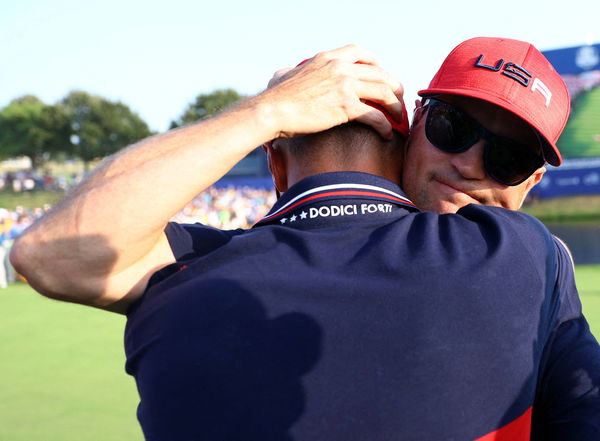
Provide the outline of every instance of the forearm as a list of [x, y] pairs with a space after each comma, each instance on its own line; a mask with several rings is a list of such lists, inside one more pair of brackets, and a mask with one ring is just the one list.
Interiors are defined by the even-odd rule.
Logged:
[[11, 255], [12, 262], [39, 292], [51, 297], [103, 307], [116, 303], [125, 304], [141, 294], [150, 275], [159, 268], [172, 262], [173, 257], [163, 231], [168, 220], [196, 195], [213, 183], [255, 147], [275, 138], [318, 132], [351, 120], [357, 120], [372, 126], [383, 135], [391, 138], [391, 125], [382, 113], [365, 104], [365, 99], [384, 106], [391, 114], [402, 115], [402, 104], [396, 95], [401, 95], [400, 85], [378, 67], [373, 65], [369, 54], [353, 46], [347, 47], [318, 55], [300, 68], [296, 68], [279, 84], [210, 120], [148, 139], [130, 147], [106, 161], [72, 194], [18, 239]]
[[[246, 105], [211, 120], [144, 140], [105, 162], [61, 207], [51, 214], [64, 222], [60, 236], [76, 231], [77, 236], [100, 234], [107, 237], [113, 246], [118, 246], [121, 258], [117, 268], [127, 266], [138, 257], [120, 248], [135, 249], [141, 244], [146, 250], [153, 244], [168, 220], [198, 194], [216, 181], [247, 154], [263, 142], [268, 141], [273, 134], [268, 125], [261, 122], [260, 110], [251, 105]], [[40, 224], [37, 229], [43, 230], [44, 225]]]
[[[25, 233], [18, 241], [13, 254], [13, 261], [34, 287], [44, 294], [66, 300], [105, 305], [117, 300], [134, 287], [135, 278], [119, 277], [122, 272], [129, 271], [146, 255], [158, 254], [164, 227], [170, 218], [197, 194], [213, 183], [256, 146], [275, 136], [261, 106], [260, 99], [253, 99], [229, 112], [205, 122], [147, 139], [108, 159], [72, 194]], [[154, 270], [158, 263], [149, 266]]]

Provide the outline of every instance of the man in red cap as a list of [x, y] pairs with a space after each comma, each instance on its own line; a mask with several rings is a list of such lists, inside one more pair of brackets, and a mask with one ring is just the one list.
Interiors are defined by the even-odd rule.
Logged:
[[[530, 43], [510, 39], [478, 37], [462, 42], [447, 57], [427, 89], [420, 91], [423, 101], [417, 103], [404, 162], [402, 188], [420, 210], [442, 213], [455, 213], [467, 204], [480, 204], [518, 210], [529, 192], [543, 177], [545, 162], [558, 167], [563, 161], [556, 144], [569, 117], [570, 103], [568, 91], [562, 79], [543, 55]], [[581, 312], [579, 301], [575, 295], [578, 313], [554, 336], [545, 356], [555, 361], [554, 370], [541, 381], [533, 411], [533, 439], [596, 439], [600, 434], [600, 399], [597, 391], [600, 372], [598, 357], [599, 349]], [[563, 284], [566, 290], [574, 289], [569, 281]], [[579, 377], [574, 373], [578, 369], [588, 374]], [[276, 73], [274, 84], [285, 70]]]
[[[547, 59], [531, 44], [513, 39], [477, 37], [459, 44], [447, 57], [427, 88], [419, 92], [423, 99], [417, 102], [405, 158], [402, 186], [407, 195], [420, 209], [442, 213], [456, 213], [469, 204], [481, 204], [519, 210], [529, 191], [543, 178], [546, 163], [558, 167], [563, 161], [556, 143], [569, 117], [570, 101], [566, 85]], [[579, 313], [558, 329], [547, 347], [545, 356], [552, 361], [554, 367], [541, 378], [533, 411], [533, 439], [595, 439], [600, 436], [600, 368], [597, 355], [599, 349], [577, 304]], [[578, 371], [587, 373], [579, 377]]]

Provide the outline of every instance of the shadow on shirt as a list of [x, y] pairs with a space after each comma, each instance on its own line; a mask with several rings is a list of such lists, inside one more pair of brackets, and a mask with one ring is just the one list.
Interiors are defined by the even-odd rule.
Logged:
[[192, 289], [156, 290], [156, 302], [162, 306], [152, 308], [153, 290], [148, 292], [144, 301], [135, 315], [144, 314], [144, 307], [155, 311], [136, 323], [136, 316], [128, 325], [131, 337], [143, 344], [134, 357], [128, 352], [128, 371], [136, 376], [141, 398], [138, 415], [147, 440], [252, 440], [271, 441], [293, 440], [288, 431], [304, 412], [306, 399], [301, 379], [316, 363], [320, 354], [322, 331], [314, 319], [303, 313], [286, 313], [270, 319], [261, 303], [240, 285], [224, 280], [207, 280]]

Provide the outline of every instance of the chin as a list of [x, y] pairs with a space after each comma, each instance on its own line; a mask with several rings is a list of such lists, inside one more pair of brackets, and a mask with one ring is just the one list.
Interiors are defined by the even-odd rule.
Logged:
[[457, 205], [449, 203], [444, 203], [438, 208], [440, 209], [434, 210], [439, 214], [455, 214], [462, 206]]
[[438, 200], [436, 201], [430, 201], [429, 203], [425, 203], [421, 206], [418, 205], [421, 211], [425, 211], [434, 212], [438, 214], [453, 214], [457, 212], [464, 204], [460, 205], [446, 200]]

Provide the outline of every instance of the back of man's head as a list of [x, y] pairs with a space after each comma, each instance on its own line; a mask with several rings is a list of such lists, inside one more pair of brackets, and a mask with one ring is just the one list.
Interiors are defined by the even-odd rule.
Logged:
[[[356, 171], [376, 174], [399, 183], [401, 176], [402, 163], [405, 141], [408, 136], [409, 126], [406, 108], [402, 101], [403, 120], [396, 120], [383, 106], [366, 100], [367, 104], [382, 112], [392, 127], [392, 139], [384, 139], [376, 130], [365, 124], [357, 122], [348, 122], [321, 132], [288, 139], [278, 139], [269, 144], [282, 153], [275, 155], [279, 158], [278, 162], [284, 166], [270, 166], [277, 183], [283, 170], [287, 176], [285, 188], [299, 179], [313, 174], [337, 171]], [[288, 68], [275, 73], [268, 87], [272, 87], [283, 79]], [[299, 67], [312, 59], [307, 59], [298, 64]], [[269, 154], [270, 161], [274, 161], [271, 154]]]
[[280, 145], [288, 150], [290, 156], [300, 167], [313, 168], [318, 164], [327, 169], [352, 170], [358, 171], [367, 163], [376, 163], [398, 158], [402, 153], [405, 139], [399, 132], [394, 131], [392, 140], [383, 139], [373, 128], [358, 122], [349, 122], [318, 133], [306, 135], [279, 141]]

